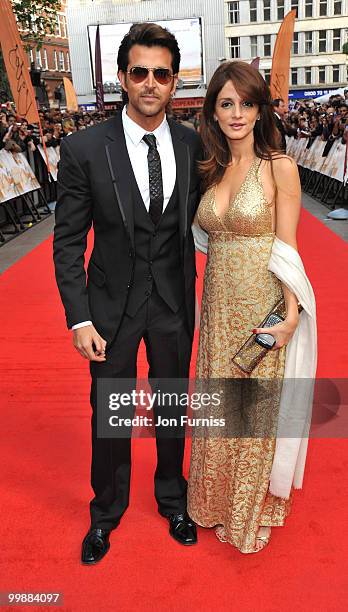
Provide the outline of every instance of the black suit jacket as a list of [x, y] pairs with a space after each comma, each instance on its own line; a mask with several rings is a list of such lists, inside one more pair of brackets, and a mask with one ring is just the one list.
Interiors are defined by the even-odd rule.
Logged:
[[[121, 114], [105, 122], [72, 135], [62, 141], [57, 188], [56, 224], [54, 234], [54, 258], [57, 283], [65, 309], [68, 328], [84, 320], [91, 320], [104, 339], [110, 343], [117, 332], [126, 304], [128, 291], [130, 290], [135, 259], [133, 207], [131, 182], [136, 180], [129, 160], [121, 118]], [[201, 142], [197, 133], [191, 129], [169, 120], [176, 161], [179, 196], [179, 223], [181, 258], [185, 282], [185, 298], [190, 329], [193, 334], [194, 327], [195, 279], [195, 254], [191, 226], [200, 195], [197, 161], [202, 158]], [[88, 279], [87, 284], [84, 261], [88, 233], [92, 225], [94, 230], [94, 247], [88, 267]]]
[[286, 152], [286, 133], [283, 122], [279, 118], [276, 114], [274, 114], [275, 122], [276, 122], [276, 126], [279, 132], [280, 132], [281, 142], [280, 144], [282, 151]]

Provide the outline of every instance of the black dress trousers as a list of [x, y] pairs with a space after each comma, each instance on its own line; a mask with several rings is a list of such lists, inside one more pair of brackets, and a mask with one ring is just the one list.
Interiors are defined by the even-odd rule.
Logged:
[[[192, 338], [188, 329], [184, 302], [177, 312], [173, 312], [157, 293], [154, 286], [152, 293], [134, 317], [125, 314], [115, 340], [107, 352], [107, 362], [91, 362], [90, 367], [92, 378], [91, 392], [92, 418], [92, 452], [91, 483], [95, 495], [90, 504], [91, 526], [106, 529], [114, 529], [128, 506], [131, 468], [131, 440], [127, 438], [97, 438], [97, 378], [136, 378], [137, 372], [136, 367], [139, 344], [144, 339], [149, 367], [149, 378], [188, 378], [192, 344]], [[186, 510], [186, 495], [187, 483], [182, 473], [185, 438], [181, 436], [165, 437], [156, 429], [157, 465], [155, 473], [155, 495], [160, 513], [167, 515], [174, 513], [180, 513]], [[178, 412], [185, 413], [185, 408], [176, 407]]]

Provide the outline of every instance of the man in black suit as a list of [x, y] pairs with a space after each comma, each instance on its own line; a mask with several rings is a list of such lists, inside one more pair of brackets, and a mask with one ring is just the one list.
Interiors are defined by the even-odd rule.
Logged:
[[[175, 37], [157, 24], [135, 24], [124, 38], [118, 53], [118, 74], [128, 103], [121, 114], [99, 125], [72, 135], [62, 142], [54, 241], [54, 257], [57, 282], [65, 309], [68, 327], [73, 329], [73, 344], [81, 355], [90, 361], [92, 420], [92, 458], [91, 481], [95, 496], [90, 504], [91, 526], [82, 544], [82, 562], [89, 565], [98, 562], [109, 550], [109, 534], [118, 524], [128, 505], [131, 464], [130, 439], [97, 437], [97, 380], [103, 378], [135, 379], [138, 348], [142, 338], [146, 346], [150, 378], [188, 378], [194, 325], [195, 291], [195, 253], [191, 225], [199, 200], [199, 181], [196, 163], [202, 156], [199, 136], [193, 131], [166, 118], [166, 108], [175, 90], [178, 78], [180, 53]], [[169, 520], [169, 532], [180, 544], [191, 545], [197, 541], [196, 526], [186, 512], [186, 482], [182, 473], [184, 437], [156, 435], [157, 465], [155, 476], [155, 494], [160, 514]], [[88, 267], [88, 283], [83, 265], [87, 235], [93, 223], [94, 247]]]
[[272, 101], [273, 109], [275, 118], [276, 126], [280, 134], [281, 142], [281, 148], [284, 153], [286, 153], [286, 131], [284, 125], [284, 116], [286, 111], [286, 107], [283, 99], [279, 98]]

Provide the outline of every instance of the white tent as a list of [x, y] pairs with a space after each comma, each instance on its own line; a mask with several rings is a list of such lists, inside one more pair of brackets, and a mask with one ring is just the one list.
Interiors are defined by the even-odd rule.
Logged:
[[324, 103], [328, 102], [330, 97], [336, 95], [340, 95], [344, 96], [344, 93], [345, 89], [348, 89], [348, 85], [347, 88], [340, 88], [329, 93], [318, 97], [313, 100], [316, 102]]

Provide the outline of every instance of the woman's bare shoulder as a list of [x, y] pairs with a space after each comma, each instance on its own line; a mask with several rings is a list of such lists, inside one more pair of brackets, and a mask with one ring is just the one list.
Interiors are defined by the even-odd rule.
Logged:
[[288, 182], [294, 181], [298, 182], [299, 178], [298, 169], [296, 161], [291, 157], [281, 153], [276, 153], [272, 155], [272, 171], [275, 181], [278, 186], [284, 186]]
[[297, 163], [293, 158], [289, 156], [284, 153], [278, 152], [273, 152], [272, 155], [272, 162], [273, 168], [276, 173], [277, 169], [279, 172], [292, 170], [297, 168]]

